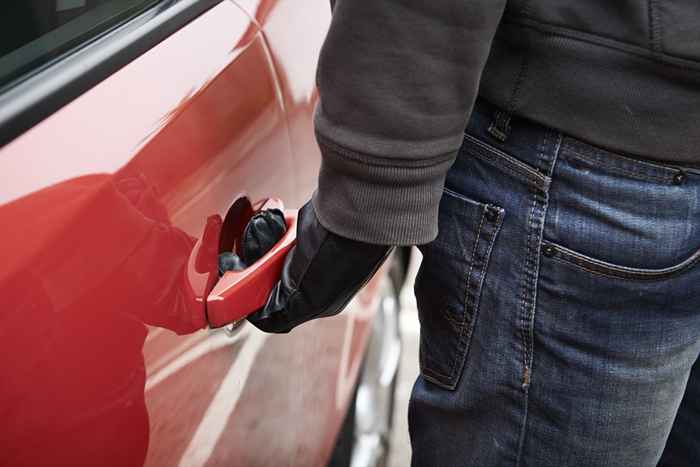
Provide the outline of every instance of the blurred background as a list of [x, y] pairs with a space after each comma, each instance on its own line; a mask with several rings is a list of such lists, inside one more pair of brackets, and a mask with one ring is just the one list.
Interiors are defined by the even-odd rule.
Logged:
[[410, 465], [411, 452], [407, 421], [407, 407], [413, 385], [418, 374], [418, 358], [419, 326], [415, 296], [413, 290], [413, 285], [420, 262], [421, 256], [419, 251], [414, 248], [408, 278], [405, 286], [401, 293], [401, 303], [402, 307], [400, 322], [403, 348], [399, 370], [399, 382], [397, 387], [394, 421], [395, 425], [393, 431], [389, 463], [389, 467], [406, 467]]

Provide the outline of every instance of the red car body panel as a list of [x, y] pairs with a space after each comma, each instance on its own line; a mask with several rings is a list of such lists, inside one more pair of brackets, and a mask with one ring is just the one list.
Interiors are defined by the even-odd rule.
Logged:
[[220, 228], [229, 228], [237, 199], [255, 204], [269, 197], [278, 197], [290, 208], [297, 208], [311, 196], [320, 159], [313, 135], [311, 117], [317, 97], [314, 82], [316, 58], [331, 15], [326, 1], [245, 1], [240, 4], [221, 2], [94, 87], [0, 149], [0, 247], [3, 266], [0, 270], [0, 415], [0, 465], [325, 465], [352, 394], [377, 298], [376, 282], [370, 283], [342, 315], [309, 323], [286, 336], [267, 336], [246, 325], [233, 334], [205, 329], [205, 302], [215, 279], [210, 273], [218, 251], [218, 241], [202, 237], [209, 219], [226, 219]]

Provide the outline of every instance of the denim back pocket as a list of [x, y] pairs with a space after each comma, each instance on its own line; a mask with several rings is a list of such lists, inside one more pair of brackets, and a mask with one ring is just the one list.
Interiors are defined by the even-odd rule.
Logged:
[[439, 218], [439, 235], [433, 242], [420, 247], [423, 257], [415, 285], [415, 294], [417, 299], [421, 329], [419, 356], [421, 373], [424, 378], [446, 389], [454, 390], [459, 382], [468, 354], [471, 337], [478, 314], [481, 291], [493, 245], [501, 226], [505, 212], [501, 207], [471, 200], [446, 189], [441, 200]]

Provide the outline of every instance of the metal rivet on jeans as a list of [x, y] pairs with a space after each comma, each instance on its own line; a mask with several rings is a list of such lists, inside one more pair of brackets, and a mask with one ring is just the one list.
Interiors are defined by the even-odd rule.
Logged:
[[498, 211], [495, 207], [491, 206], [486, 207], [486, 212], [485, 214], [486, 218], [489, 222], [493, 222], [497, 220], [499, 215]]
[[545, 245], [543, 249], [543, 254], [546, 256], [551, 257], [555, 255], [556, 254], [556, 250], [554, 247], [554, 246], [547, 244], [549, 245]]
[[686, 180], [686, 176], [685, 172], [679, 171], [673, 177], [673, 184], [677, 185], [681, 185]]

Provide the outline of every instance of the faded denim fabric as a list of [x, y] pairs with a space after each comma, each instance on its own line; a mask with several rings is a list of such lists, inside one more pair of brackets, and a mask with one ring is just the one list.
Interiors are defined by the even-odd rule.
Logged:
[[481, 100], [472, 115], [458, 159], [449, 172], [440, 206], [438, 238], [421, 248], [424, 256], [415, 286], [421, 324], [420, 359], [421, 374], [415, 383], [409, 407], [409, 424], [413, 453], [412, 466], [504, 466], [537, 467], [592, 466], [639, 467], [700, 465], [700, 300], [700, 172], [694, 169], [639, 160], [599, 149], [528, 121], [506, 116]]

